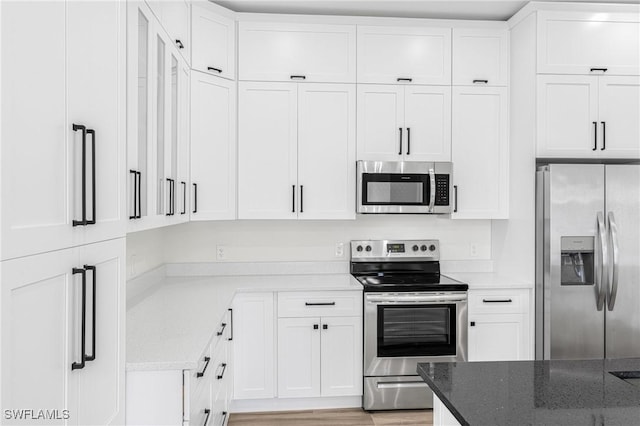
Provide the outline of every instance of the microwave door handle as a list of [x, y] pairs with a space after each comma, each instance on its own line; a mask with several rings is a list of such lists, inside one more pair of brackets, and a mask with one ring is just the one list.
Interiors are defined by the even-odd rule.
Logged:
[[429, 207], [428, 208], [429, 212], [433, 212], [435, 201], [436, 190], [435, 173], [433, 168], [429, 168], [430, 186], [430, 192]]

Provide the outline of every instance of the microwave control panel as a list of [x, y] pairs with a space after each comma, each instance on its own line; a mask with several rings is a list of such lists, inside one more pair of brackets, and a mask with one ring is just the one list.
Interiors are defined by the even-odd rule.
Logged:
[[440, 206], [449, 206], [449, 201], [450, 175], [446, 174], [436, 174], [435, 177], [436, 196], [435, 197], [435, 205]]

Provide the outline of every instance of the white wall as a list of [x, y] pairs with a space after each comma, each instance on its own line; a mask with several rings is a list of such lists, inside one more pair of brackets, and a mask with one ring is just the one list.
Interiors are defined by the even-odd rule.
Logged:
[[[491, 255], [491, 220], [453, 220], [437, 216], [411, 216], [368, 215], [359, 217], [353, 221], [270, 221], [264, 220], [209, 222], [194, 222], [164, 229], [165, 245], [164, 258], [166, 262], [267, 261], [332, 261], [349, 259], [349, 241], [357, 239], [440, 239], [442, 260], [489, 260]], [[336, 256], [336, 246], [339, 242], [344, 244], [343, 256]], [[221, 246], [224, 251], [223, 259], [217, 258], [217, 250]]]
[[128, 280], [142, 274], [159, 266], [165, 262], [164, 257], [164, 240], [163, 229], [151, 230], [127, 234], [126, 242], [127, 264], [127, 271], [126, 276]]

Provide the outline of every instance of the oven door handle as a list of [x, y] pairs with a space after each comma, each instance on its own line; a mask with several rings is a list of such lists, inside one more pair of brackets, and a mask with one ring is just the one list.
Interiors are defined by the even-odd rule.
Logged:
[[467, 295], [453, 294], [451, 295], [433, 295], [411, 296], [398, 295], [388, 296], [381, 295], [371, 296], [366, 296], [366, 301], [370, 303], [430, 303], [453, 302], [467, 302]]
[[425, 382], [421, 381], [409, 381], [405, 382], [378, 382], [376, 385], [378, 389], [383, 389], [404, 388], [428, 388], [428, 386]]

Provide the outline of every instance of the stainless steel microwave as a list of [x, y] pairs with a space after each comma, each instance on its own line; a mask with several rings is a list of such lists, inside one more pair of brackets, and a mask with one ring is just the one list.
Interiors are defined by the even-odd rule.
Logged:
[[451, 162], [401, 162], [357, 161], [357, 212], [369, 214], [447, 214], [452, 212], [452, 205], [453, 186], [452, 171], [453, 167]]

